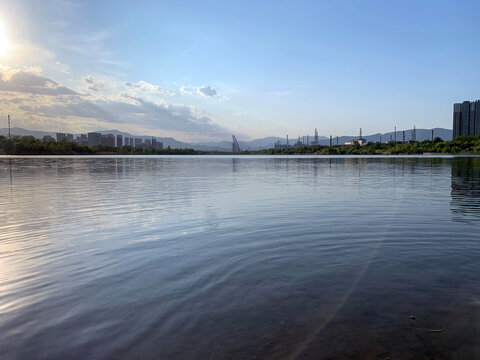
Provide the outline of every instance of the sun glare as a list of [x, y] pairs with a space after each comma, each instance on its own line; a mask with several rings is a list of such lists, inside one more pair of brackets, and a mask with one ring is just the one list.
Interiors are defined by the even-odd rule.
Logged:
[[0, 56], [2, 56], [6, 54], [10, 46], [8, 39], [7, 34], [4, 23], [0, 20]]

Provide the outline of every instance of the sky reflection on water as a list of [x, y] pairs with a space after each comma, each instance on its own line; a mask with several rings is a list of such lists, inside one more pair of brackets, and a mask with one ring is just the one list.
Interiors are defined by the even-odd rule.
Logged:
[[[396, 358], [419, 356], [442, 358], [477, 356], [479, 279], [480, 158], [400, 158], [224, 157], [1, 158], [0, 219], [0, 347], [6, 359], [42, 358], [55, 359], [217, 359], [230, 358], [295, 359], [388, 356]], [[448, 330], [436, 335], [416, 329], [441, 327]]]

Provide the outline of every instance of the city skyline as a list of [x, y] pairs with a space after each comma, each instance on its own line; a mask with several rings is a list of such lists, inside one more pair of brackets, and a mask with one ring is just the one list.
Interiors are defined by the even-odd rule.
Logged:
[[[284, 148], [287, 143], [295, 147], [302, 147], [306, 145], [337, 145], [358, 140], [363, 137], [362, 143], [372, 142], [377, 143], [399, 142], [403, 143], [415, 139], [418, 141], [431, 140], [436, 136], [446, 141], [452, 140], [453, 130], [443, 128], [423, 129], [414, 127], [407, 129], [402, 129], [394, 128], [391, 132], [360, 135], [349, 134], [337, 135], [328, 137], [319, 135], [317, 129], [313, 129], [313, 135], [306, 134], [295, 137], [283, 137], [269, 137], [250, 140], [240, 138], [238, 141], [242, 149], [251, 149]], [[135, 139], [146, 141], [151, 139], [152, 142], [162, 143], [163, 148], [168, 147], [179, 149], [194, 148], [195, 150], [212, 151], [228, 151], [232, 146], [232, 140], [193, 143], [183, 142], [171, 137], [157, 137], [150, 135], [142, 135], [123, 132], [113, 129], [107, 130], [97, 130], [89, 134], [98, 134], [99, 138], [105, 135], [115, 136], [118, 144], [118, 137], [121, 137], [121, 141], [128, 146], [135, 146]], [[47, 132], [37, 131], [13, 127], [11, 131], [12, 136], [30, 136], [47, 141], [58, 140], [59, 133], [62, 140], [63, 138], [81, 145], [88, 145], [88, 135], [79, 133], [63, 133], [48, 131]], [[0, 136], [8, 137], [8, 128], [0, 128]], [[102, 140], [97, 140], [98, 144]]]
[[50, 0], [35, 2], [24, 0], [6, 0], [0, 8], [0, 105], [2, 117], [10, 113], [19, 127], [40, 130], [54, 129], [61, 132], [84, 133], [102, 128], [174, 138], [190, 142], [216, 141], [230, 138], [232, 133], [245, 139], [304, 134], [316, 127], [321, 135], [354, 134], [360, 126], [367, 133], [391, 131], [392, 127], [451, 128], [451, 104], [475, 97], [480, 75], [473, 61], [480, 50], [468, 37], [479, 28], [474, 15], [480, 8], [474, 1], [464, 1], [453, 4], [423, 2], [392, 4], [372, 1], [361, 4], [352, 1], [308, 3], [268, 2], [257, 4], [246, 2], [238, 5], [213, 3], [155, 4], [143, 2], [134, 7], [121, 0], [112, 5], [92, 1]]
[[90, 132], [86, 134], [80, 134], [74, 137], [74, 134], [57, 132], [55, 138], [49, 135], [44, 135], [42, 139], [43, 142], [54, 141], [59, 142], [63, 141], [74, 142], [80, 145], [93, 146], [103, 145], [104, 146], [116, 147], [129, 146], [137, 148], [142, 148], [163, 149], [163, 142], [159, 141], [154, 137], [148, 138], [124, 136], [120, 134], [116, 135], [110, 133], [104, 134], [97, 132]]

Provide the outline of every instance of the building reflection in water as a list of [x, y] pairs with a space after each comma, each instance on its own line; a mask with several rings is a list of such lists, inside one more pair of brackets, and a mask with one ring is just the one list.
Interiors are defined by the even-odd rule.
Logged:
[[480, 223], [480, 158], [455, 158], [452, 160], [451, 183], [451, 210], [454, 221], [474, 223]]

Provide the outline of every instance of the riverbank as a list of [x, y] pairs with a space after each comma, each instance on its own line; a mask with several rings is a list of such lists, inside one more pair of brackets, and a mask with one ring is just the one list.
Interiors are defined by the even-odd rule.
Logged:
[[56, 142], [52, 141], [45, 142], [30, 136], [7, 138], [0, 135], [0, 155], [201, 155], [208, 154], [208, 152], [198, 151], [190, 148], [184, 149], [173, 149], [169, 147], [165, 149], [155, 149], [151, 147], [139, 148], [131, 146], [114, 147], [102, 145], [92, 146], [81, 145], [73, 142], [65, 141]]
[[369, 143], [365, 145], [349, 146], [350, 145], [318, 146], [295, 147], [283, 149], [268, 149], [256, 151], [249, 151], [248, 154], [269, 155], [274, 155], [278, 154], [287, 155], [301, 155], [305, 154], [312, 155], [423, 155], [436, 155], [440, 154], [447, 155], [475, 155], [480, 154], [480, 137], [470, 137], [462, 136], [450, 141], [443, 141], [440, 138], [436, 138], [432, 141], [411, 141], [407, 143], [400, 142], [378, 143]]
[[[365, 145], [350, 146], [346, 145], [322, 146], [322, 145], [277, 149], [249, 150], [240, 152], [241, 155], [385, 155], [480, 155], [480, 137], [469, 137], [461, 136], [452, 141], [442, 141], [439, 137], [432, 141], [412, 142], [369, 143]], [[45, 142], [30, 136], [9, 138], [0, 136], [0, 155], [233, 155], [229, 152], [199, 151], [192, 148], [182, 149], [173, 149], [169, 147], [165, 149], [139, 148], [130, 146], [114, 147], [102, 145], [94, 146], [88, 146], [66, 141], [57, 142], [53, 141]]]

